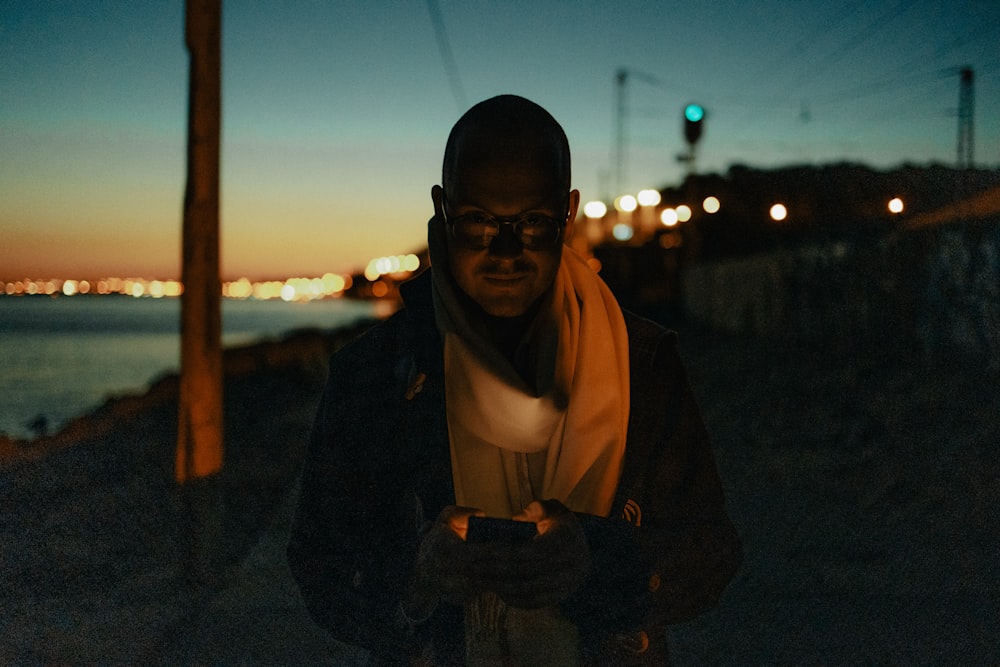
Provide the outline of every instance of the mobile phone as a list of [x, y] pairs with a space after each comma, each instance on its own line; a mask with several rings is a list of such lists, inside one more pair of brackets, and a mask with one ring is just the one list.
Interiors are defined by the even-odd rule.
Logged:
[[469, 516], [468, 521], [467, 541], [476, 543], [489, 542], [514, 543], [531, 540], [537, 533], [537, 523], [491, 517]]

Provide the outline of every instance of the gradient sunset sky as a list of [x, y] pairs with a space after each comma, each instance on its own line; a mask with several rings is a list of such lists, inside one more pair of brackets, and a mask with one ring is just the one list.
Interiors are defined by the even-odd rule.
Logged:
[[[310, 276], [362, 267], [371, 257], [409, 252], [423, 245], [444, 143], [453, 121], [472, 103], [505, 91], [527, 96], [549, 109], [567, 131], [573, 151], [574, 180], [584, 200], [614, 197], [615, 72], [628, 71], [624, 192], [676, 184], [683, 178], [681, 110], [691, 100], [705, 105], [709, 114], [697, 164], [702, 171], [723, 171], [734, 162], [758, 167], [851, 160], [880, 168], [956, 161], [959, 68], [968, 65], [975, 71], [975, 158], [978, 166], [1000, 168], [1000, 4], [994, 0], [889, 2], [727, 1], [723, 2], [469, 1], [303, 1], [283, 3], [223, 0], [222, 262], [224, 278]], [[178, 277], [185, 162], [188, 56], [184, 46], [184, 1], [6, 0], [0, 6], [0, 280], [115, 276]], [[444, 29], [455, 68], [449, 68], [436, 27]]]

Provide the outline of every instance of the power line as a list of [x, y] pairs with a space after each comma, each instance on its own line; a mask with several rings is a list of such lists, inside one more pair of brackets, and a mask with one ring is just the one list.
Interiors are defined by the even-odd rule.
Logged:
[[[777, 100], [790, 100], [794, 91], [807, 80], [814, 79], [845, 56], [850, 51], [856, 48], [872, 37], [880, 30], [904, 13], [914, 4], [914, 0], [903, 0], [878, 16], [822, 57], [814, 57], [812, 65], [798, 77], [787, 81], [775, 96]], [[801, 62], [801, 55], [810, 45], [818, 43], [808, 35], [796, 43], [783, 59], [789, 62]], [[863, 3], [855, 3], [844, 8], [833, 18], [833, 23], [838, 23], [848, 16], [855, 13]], [[813, 33], [817, 35], [828, 31], [831, 21], [825, 21], [814, 29]], [[747, 122], [763, 110], [758, 108], [746, 111], [742, 122]], [[799, 103], [795, 103], [793, 108], [799, 108]], [[777, 102], [777, 106], [781, 106], [784, 102]]]
[[[996, 25], [986, 22], [979, 24], [977, 29], [956, 37], [947, 44], [937, 47], [931, 56], [931, 64], [938, 62], [951, 52], [963, 46], [975, 42], [989, 33], [997, 30]], [[908, 74], [912, 77], [919, 78], [925, 75], [915, 73], [915, 69], [928, 63], [925, 57], [918, 57], [902, 64], [889, 72], [883, 80], [886, 84], [877, 82], [860, 86], [863, 87], [878, 87], [893, 82], [900, 81], [900, 77]], [[947, 67], [949, 68], [938, 69], [932, 73], [941, 76], [953, 76], [959, 73], [960, 67]]]
[[816, 96], [812, 96], [808, 99], [811, 104], [827, 105], [835, 105], [853, 102], [868, 97], [892, 92], [903, 89], [911, 89], [915, 86], [938, 83], [947, 76], [955, 74], [952, 68], [931, 71], [911, 72], [909, 76], [898, 76], [890, 77], [864, 84], [860, 84], [851, 88]]
[[427, 5], [444, 67], [459, 114], [464, 113], [468, 106], [458, 70], [457, 65], [453, 56], [444, 22], [438, 6], [436, 0], [427, 0]]
[[831, 32], [833, 28], [858, 9], [867, 0], [856, 0], [856, 2], [842, 6], [839, 12], [829, 19], [823, 17], [810, 32], [805, 34], [785, 51], [776, 57], [773, 61], [764, 71], [760, 72], [756, 78], [761, 78], [768, 75], [783, 64], [796, 62], [801, 55], [811, 47], [819, 43], [819, 38]]
[[840, 60], [850, 51], [858, 47], [868, 39], [872, 38], [876, 33], [901, 15], [914, 4], [913, 0], [907, 0], [906, 2], [902, 2], [892, 9], [881, 14], [851, 37], [841, 43], [840, 47], [831, 52], [816, 65], [812, 67], [800, 77], [788, 85], [785, 89], [798, 87], [807, 79], [813, 79]]
[[662, 90], [671, 90], [660, 79], [653, 75], [636, 69], [622, 67], [617, 70], [615, 76], [615, 131], [613, 143], [613, 156], [615, 179], [614, 187], [616, 193], [622, 192], [627, 182], [628, 152], [629, 139], [627, 126], [631, 111], [628, 106], [627, 95], [627, 84], [630, 79], [638, 79], [650, 86]]

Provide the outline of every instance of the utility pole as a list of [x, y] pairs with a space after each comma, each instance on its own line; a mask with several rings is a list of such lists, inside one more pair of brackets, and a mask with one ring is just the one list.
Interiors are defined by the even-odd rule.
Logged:
[[616, 132], [615, 155], [615, 190], [611, 198], [621, 196], [625, 178], [624, 170], [626, 161], [625, 153], [626, 139], [625, 123], [626, 109], [626, 87], [628, 75], [628, 71], [623, 68], [617, 71], [616, 76]]
[[221, 104], [221, 0], [186, 0], [185, 41], [190, 54], [187, 177], [183, 211], [181, 335], [181, 369], [175, 477], [181, 488], [190, 524], [190, 578], [193, 583], [203, 583], [212, 577], [212, 556], [218, 544], [221, 527], [221, 491], [218, 476], [223, 464], [223, 430], [221, 316], [221, 290], [219, 252], [219, 219]]
[[971, 169], [974, 165], [974, 76], [972, 66], [965, 66], [960, 71], [960, 92], [959, 97], [958, 120], [957, 165], [958, 169]]
[[627, 119], [628, 114], [627, 95], [627, 84], [630, 77], [637, 78], [655, 87], [664, 88], [663, 84], [655, 77], [641, 71], [620, 68], [615, 74], [616, 92], [615, 137], [615, 177], [613, 198], [623, 194], [623, 189], [628, 185], [627, 176], [628, 154]]

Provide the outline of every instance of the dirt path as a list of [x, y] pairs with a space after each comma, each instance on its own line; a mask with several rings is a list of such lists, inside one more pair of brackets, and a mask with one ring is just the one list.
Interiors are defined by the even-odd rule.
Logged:
[[[808, 350], [721, 338], [682, 330], [681, 348], [713, 439], [732, 515], [746, 542], [746, 563], [715, 610], [671, 632], [677, 665], [1000, 664], [1000, 518], [1000, 456], [1000, 377], [968, 364], [952, 363], [930, 369], [901, 350]], [[82, 437], [35, 462], [0, 469], [0, 658], [3, 664], [133, 663], [166, 656], [183, 663], [198, 658], [224, 664], [357, 664], [356, 655], [311, 627], [292, 586], [282, 555], [292, 487], [324, 376], [322, 364], [292, 362], [278, 371], [257, 368], [227, 382], [228, 466], [224, 484], [227, 511], [218, 585], [196, 608], [182, 586], [180, 539], [184, 524], [172, 477], [175, 404], [167, 401], [117, 420], [113, 429], [94, 438]]]

